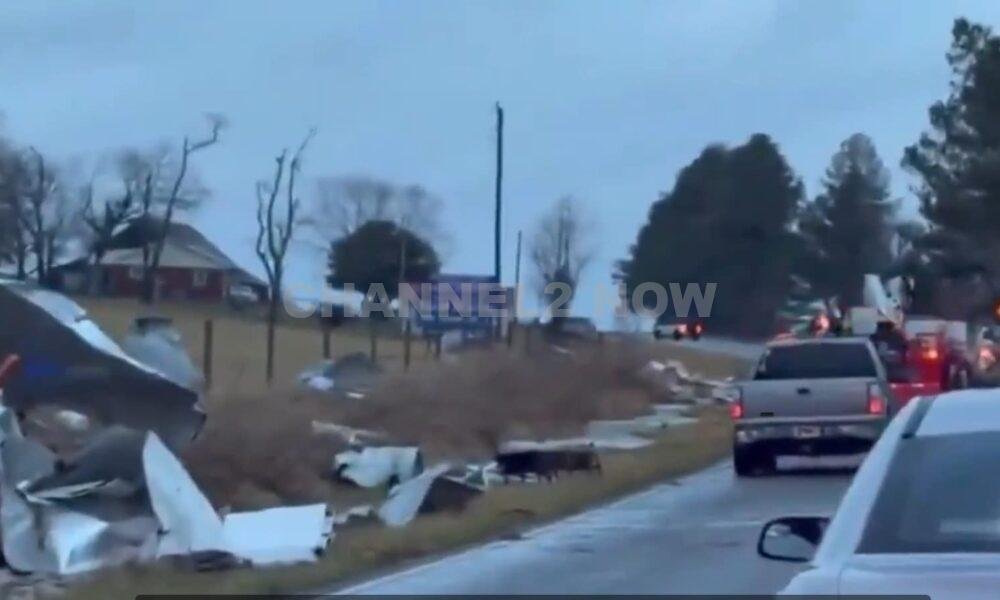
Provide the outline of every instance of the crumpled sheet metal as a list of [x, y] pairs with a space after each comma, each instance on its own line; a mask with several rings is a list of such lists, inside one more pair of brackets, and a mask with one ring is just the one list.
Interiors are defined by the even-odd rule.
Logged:
[[451, 468], [446, 463], [426, 470], [419, 475], [394, 487], [390, 490], [388, 498], [378, 510], [378, 516], [385, 524], [391, 527], [398, 527], [405, 526], [415, 518], [419, 511], [435, 480], [446, 473]]
[[76, 453], [63, 461], [59, 469], [43, 477], [31, 479], [30, 484], [21, 488], [25, 493], [37, 499], [65, 499], [93, 493], [100, 493], [107, 496], [128, 497], [138, 492], [144, 485], [144, 472], [142, 460], [142, 451], [146, 437], [144, 433], [118, 425], [114, 425], [96, 434]]
[[182, 464], [155, 434], [149, 433], [143, 449], [142, 456], [147, 488], [152, 509], [161, 524], [162, 537], [158, 549], [158, 556], [182, 555], [223, 549], [222, 534], [222, 521]]
[[331, 539], [335, 517], [329, 513], [324, 503], [303, 506], [270, 508], [254, 512], [230, 513], [223, 521], [223, 545], [227, 551], [256, 565], [285, 564], [312, 561], [324, 552]]
[[180, 332], [168, 322], [150, 319], [140, 319], [132, 326], [122, 342], [122, 350], [136, 360], [152, 367], [173, 381], [191, 390], [203, 390], [205, 381], [202, 373], [194, 364], [182, 344]]
[[391, 488], [387, 499], [378, 510], [378, 517], [389, 527], [401, 527], [410, 523], [418, 514], [450, 510], [455, 511], [461, 510], [474, 498], [483, 493], [484, 488], [472, 485], [459, 479], [445, 476], [451, 469], [449, 464], [441, 464], [425, 471], [416, 477]]
[[116, 566], [134, 560], [151, 559], [154, 555], [157, 521], [140, 512], [113, 522], [99, 516], [74, 509], [75, 503], [33, 502], [16, 488], [23, 478], [32, 479], [52, 473], [55, 467], [55, 457], [39, 444], [22, 436], [12, 410], [0, 407], [0, 495], [0, 537], [6, 562], [17, 571], [48, 574], [71, 575], [99, 568]]
[[22, 437], [14, 412], [0, 405], [0, 540], [7, 563], [17, 571], [50, 575], [72, 575], [128, 563], [153, 561], [159, 557], [221, 553], [258, 565], [314, 560], [326, 547], [333, 534], [333, 518], [323, 504], [232, 514], [221, 520], [178, 459], [153, 432], [147, 433], [140, 453], [148, 494], [137, 493], [121, 498], [106, 495], [106, 478], [59, 487], [39, 489], [32, 495], [25, 492], [33, 481], [54, 481], [56, 457], [35, 441]]
[[205, 418], [198, 393], [172, 380], [154, 368], [130, 357], [93, 322], [79, 305], [63, 295], [24, 282], [1, 280], [0, 285], [0, 354], [18, 354], [22, 360], [21, 367], [4, 385], [4, 403], [13, 410], [29, 410], [36, 406], [50, 404], [77, 411], [106, 423], [118, 423], [140, 430], [152, 429], [172, 447], [178, 447], [191, 440], [200, 431]]
[[398, 483], [412, 479], [423, 471], [422, 455], [418, 447], [366, 447], [360, 450], [347, 450], [334, 456], [334, 471], [338, 477], [351, 481], [362, 487], [372, 488], [394, 481]]
[[143, 457], [150, 500], [160, 524], [161, 537], [157, 553], [159, 557], [215, 552], [227, 553], [256, 565], [283, 564], [315, 560], [326, 548], [333, 535], [333, 519], [324, 503], [228, 514], [225, 519], [221, 519], [181, 463], [154, 434], [150, 433], [143, 451]]

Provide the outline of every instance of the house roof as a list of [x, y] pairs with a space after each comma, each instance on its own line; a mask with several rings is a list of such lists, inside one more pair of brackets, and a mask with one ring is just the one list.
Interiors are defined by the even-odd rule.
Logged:
[[[244, 282], [266, 287], [266, 282], [242, 268], [238, 265], [199, 231], [189, 224], [171, 221], [160, 262], [161, 266], [220, 270], [235, 273]], [[102, 260], [103, 264], [142, 265], [142, 247], [154, 241], [162, 226], [162, 220], [154, 217], [139, 217], [119, 227], [115, 233]]]
[[[167, 238], [160, 259], [160, 267], [186, 268], [229, 271], [231, 267], [225, 265], [192, 247], [179, 244], [174, 240]], [[105, 265], [138, 266], [144, 265], [142, 248], [122, 248], [107, 251], [100, 262]]]

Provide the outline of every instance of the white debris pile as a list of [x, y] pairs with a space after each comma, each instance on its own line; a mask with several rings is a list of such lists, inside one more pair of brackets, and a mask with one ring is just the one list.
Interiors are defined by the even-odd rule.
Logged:
[[414, 478], [423, 471], [423, 459], [419, 447], [363, 447], [342, 452], [335, 455], [333, 462], [333, 473], [340, 479], [352, 482], [361, 487], [370, 488], [386, 485], [394, 485]]
[[641, 369], [640, 375], [664, 391], [669, 393], [674, 401], [697, 403], [708, 401], [716, 397], [718, 390], [731, 387], [731, 381], [723, 381], [707, 378], [690, 372], [681, 361], [671, 359], [664, 362], [651, 360]]
[[371, 390], [377, 382], [381, 374], [381, 368], [364, 353], [353, 353], [334, 360], [324, 360], [302, 371], [297, 378], [298, 385], [320, 392], [337, 393], [347, 398], [356, 399], [364, 398]]
[[419, 514], [446, 511], [461, 511], [476, 497], [482, 494], [484, 489], [448, 475], [451, 468], [448, 464], [441, 464], [424, 471], [412, 479], [394, 486], [389, 492], [388, 498], [377, 511], [378, 517], [389, 527], [401, 527], [407, 525]]
[[264, 565], [312, 560], [326, 548], [333, 534], [333, 519], [324, 504], [279, 508], [255, 512], [232, 513], [221, 519], [178, 459], [153, 432], [141, 433], [121, 428], [111, 428], [69, 461], [61, 461], [42, 444], [23, 436], [12, 410], [0, 406], [0, 540], [6, 562], [14, 571], [44, 575], [72, 575], [107, 567], [180, 556], [190, 559], [196, 566], [234, 564]]

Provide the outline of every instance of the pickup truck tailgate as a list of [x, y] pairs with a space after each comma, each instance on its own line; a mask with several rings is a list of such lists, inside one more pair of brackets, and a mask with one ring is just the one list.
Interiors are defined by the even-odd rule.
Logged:
[[796, 379], [762, 380], [753, 381], [745, 387], [743, 396], [744, 418], [816, 417], [862, 415], [866, 414], [868, 399], [868, 387], [875, 381], [869, 378], [832, 378], [828, 379]]

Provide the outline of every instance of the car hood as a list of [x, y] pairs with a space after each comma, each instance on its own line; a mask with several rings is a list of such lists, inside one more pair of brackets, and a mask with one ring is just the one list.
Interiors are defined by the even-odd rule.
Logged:
[[856, 594], [909, 594], [929, 596], [931, 600], [949, 600], [954, 599], [973, 600], [995, 598], [1000, 587], [1000, 554], [911, 554], [907, 555], [857, 555], [848, 560], [840, 574], [839, 593], [843, 595]]

